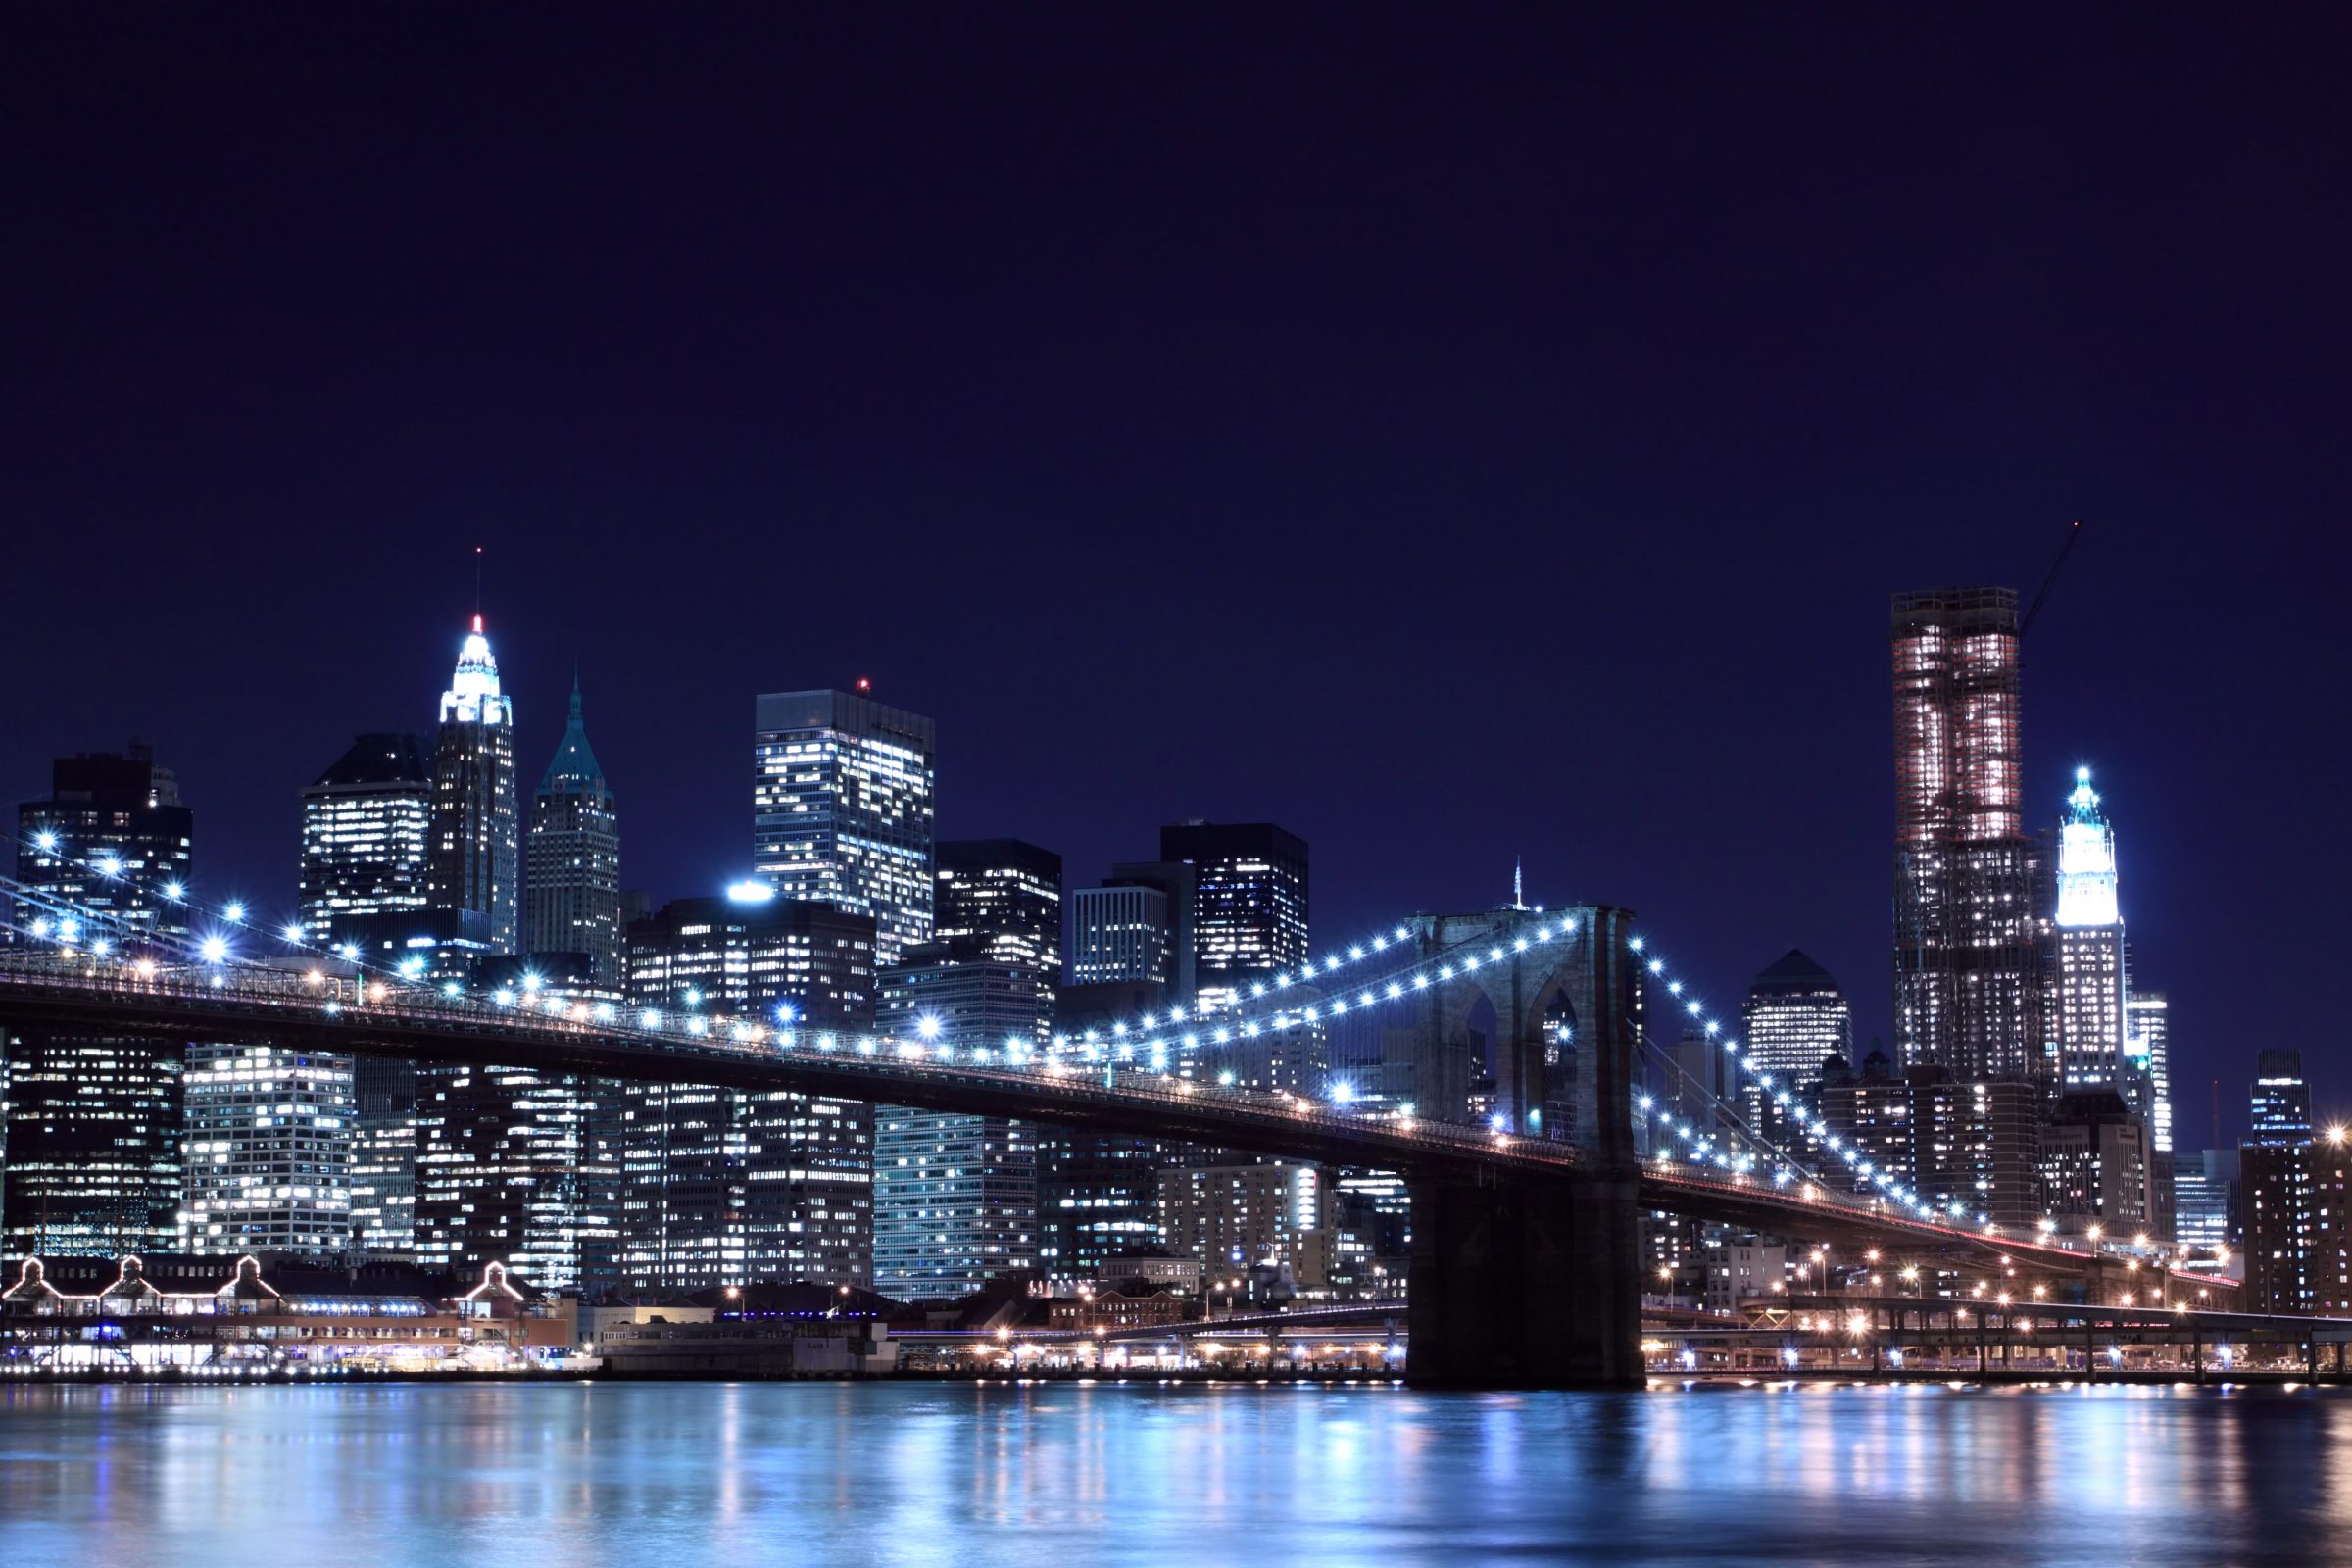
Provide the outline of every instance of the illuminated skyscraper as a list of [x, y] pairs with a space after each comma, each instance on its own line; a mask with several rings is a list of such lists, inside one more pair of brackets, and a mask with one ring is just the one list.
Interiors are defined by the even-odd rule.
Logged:
[[354, 1118], [354, 1071], [350, 1056], [266, 1047], [201, 1044], [190, 1046], [185, 1084], [185, 1184], [177, 1250], [190, 1253], [276, 1252], [342, 1257], [351, 1248], [350, 1183]]
[[[864, 1288], [872, 1276], [872, 1106], [868, 1102], [781, 1091], [747, 1091], [689, 1085], [630, 1084], [623, 1097], [621, 1283], [631, 1291], [694, 1291], [734, 1284], [807, 1280]], [[723, 899], [680, 899], [628, 928], [628, 1004], [670, 1019], [732, 1014], [824, 1038], [873, 1026], [875, 936], [872, 917], [774, 896], [763, 883], [745, 883]]]
[[[181, 1184], [183, 1046], [177, 1043], [25, 1031], [7, 1032], [7, 1177], [0, 1244], [12, 1256], [96, 1254], [170, 1249], [174, 1244]], [[179, 802], [175, 777], [135, 741], [123, 755], [83, 755], [54, 762], [52, 796], [20, 806], [17, 879], [30, 890], [17, 907], [21, 938], [79, 951], [123, 953], [153, 946], [179, 956], [198, 932], [181, 898], [191, 875], [193, 813]]]
[[[902, 1299], [958, 1297], [977, 1290], [992, 1278], [1036, 1267], [1039, 1253], [1038, 1174], [1035, 1130], [1020, 1121], [882, 1105], [876, 1107], [874, 1149], [874, 1290]], [[1039, 1045], [1052, 1007], [1053, 986], [1038, 969], [990, 957], [990, 937], [978, 934], [907, 950], [906, 961], [881, 971], [878, 1027], [903, 1039], [921, 1041], [962, 1058]]]
[[2114, 832], [2099, 810], [2100, 797], [2090, 788], [2088, 768], [2078, 769], [2076, 786], [2059, 828], [2054, 929], [2053, 1005], [2047, 1020], [2052, 1032], [2049, 1054], [2062, 1093], [2110, 1087], [2146, 1117], [2146, 1080], [2127, 1058], [2127, 987], [2125, 928], [2120, 914]]
[[2165, 993], [2132, 988], [2126, 1004], [2127, 1054], [2140, 1061], [2152, 1095], [2151, 1128], [2154, 1150], [2167, 1157], [2175, 1152], [2173, 1106], [2170, 1096], [2170, 1037], [2169, 1003]]
[[1178, 962], [1176, 929], [1167, 894], [1158, 889], [1139, 885], [1073, 889], [1071, 897], [1072, 923], [1069, 981], [1076, 986], [1140, 982], [1175, 988]]
[[578, 953], [589, 960], [591, 987], [599, 993], [618, 997], [624, 982], [620, 915], [619, 840], [615, 800], [585, 734], [581, 696], [575, 679], [565, 732], [534, 794], [527, 838], [524, 949], [531, 954]]
[[832, 691], [765, 694], [756, 698], [754, 872], [788, 899], [822, 903], [875, 918], [878, 958], [895, 963], [904, 949], [932, 939], [934, 907], [933, 811], [935, 733], [933, 721], [860, 696]]
[[1061, 971], [1061, 858], [1057, 854], [1015, 839], [943, 840], [936, 845], [935, 942], [955, 944], [970, 937], [981, 940], [986, 956], [1003, 963], [1028, 968], [1044, 977], [1049, 990], [1059, 983]]
[[301, 920], [313, 945], [341, 941], [332, 933], [336, 920], [426, 906], [432, 777], [422, 745], [411, 734], [378, 733], [358, 736], [350, 749], [302, 792], [303, 836], [300, 898]]
[[[1799, 1090], [1810, 1103], [1817, 1102], [1825, 1060], [1833, 1056], [1853, 1059], [1851, 1007], [1832, 976], [1803, 953], [1792, 949], [1753, 980], [1743, 1006], [1744, 1039], [1749, 1051], [1772, 1076], [1776, 1087]], [[1759, 1101], [1765, 1091], [1750, 1081], [1748, 1126], [1761, 1127]]]
[[496, 953], [519, 952], [520, 813], [514, 764], [512, 704], [502, 694], [495, 661], [477, 613], [463, 646], [450, 688], [442, 696], [434, 757], [427, 899], [432, 907], [478, 910], [489, 917], [489, 939]]
[[1897, 1046], [1904, 1064], [1937, 1064], [1967, 1080], [2025, 1079], [2041, 1071], [2040, 845], [2023, 834], [2019, 703], [2019, 629], [2015, 592], [2004, 588], [1962, 588], [1896, 595], [1891, 616], [1897, 788], [1894, 971]]
[[2257, 1053], [2257, 1075], [2250, 1094], [2251, 1126], [2247, 1146], [2288, 1145], [2309, 1141], [2314, 1134], [2310, 1088], [2305, 1078], [2301, 1051], [2290, 1049], [2264, 1049]]
[[1218, 824], [1198, 821], [1162, 827], [1159, 858], [1192, 865], [1194, 872], [1194, 959], [1198, 1005], [1212, 1009], [1232, 1006], [1251, 982], [1299, 965], [1307, 956], [1309, 869], [1307, 842], [1271, 823]]

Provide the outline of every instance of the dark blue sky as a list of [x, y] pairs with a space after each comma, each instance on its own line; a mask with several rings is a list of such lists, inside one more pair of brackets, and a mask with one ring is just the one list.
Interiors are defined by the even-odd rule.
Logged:
[[39, 794], [51, 755], [147, 736], [183, 773], [208, 883], [290, 906], [299, 787], [364, 728], [429, 727], [487, 544], [489, 616], [532, 777], [556, 743], [575, 659], [596, 746], [623, 800], [627, 877], [662, 897], [706, 890], [746, 866], [752, 694], [873, 676], [880, 695], [939, 719], [943, 834], [1020, 834], [1063, 852], [1074, 882], [1152, 850], [1163, 819], [1274, 817], [1312, 842], [1318, 934], [1503, 898], [1522, 855], [1533, 899], [1622, 902], [1726, 1004], [1792, 943], [1849, 986], [1863, 1036], [1886, 1034], [1892, 803], [1886, 596], [1945, 581], [2034, 582], [2077, 515], [2088, 530], [2026, 653], [2031, 800], [2053, 815], [2080, 760], [2110, 800], [2140, 973], [2174, 995], [2182, 1144], [2202, 1143], [2214, 1077], [2233, 1128], [2255, 1047], [2303, 1046], [2327, 1105], [2352, 1087], [2332, 975], [2347, 937], [2345, 592], [2352, 127], [2341, 94], [2352, 24], [2331, 9], [1874, 10], [1200, 8], [896, 8], [877, 15], [282, 10], [28, 12], [7, 59], [0, 473], [13, 673], [0, 726], [0, 790]]

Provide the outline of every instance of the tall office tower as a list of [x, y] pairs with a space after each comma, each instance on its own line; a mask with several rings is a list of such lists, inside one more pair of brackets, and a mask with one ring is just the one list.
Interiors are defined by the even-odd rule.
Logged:
[[[643, 1083], [629, 1086], [623, 1098], [621, 1276], [627, 1290], [667, 1293], [756, 1282], [814, 1281], [864, 1288], [872, 1274], [872, 1106], [868, 1102], [786, 1092]], [[671, 1017], [738, 1016], [823, 1036], [872, 1027], [876, 938], [873, 917], [775, 896], [764, 883], [744, 883], [725, 897], [674, 901], [628, 929], [628, 1004]]]
[[2208, 1258], [2236, 1244], [2241, 1156], [2236, 1149], [2209, 1149], [2182, 1155], [2176, 1174], [2176, 1241]]
[[814, 691], [761, 695], [755, 700], [754, 873], [788, 899], [828, 904], [875, 919], [878, 962], [897, 963], [904, 949], [929, 941], [933, 932], [935, 733], [934, 721], [851, 693]]
[[489, 939], [496, 953], [519, 952], [520, 811], [514, 767], [513, 704], [502, 695], [496, 663], [477, 613], [464, 642], [450, 688], [442, 695], [434, 756], [428, 862], [428, 901], [432, 907], [480, 911], [489, 917]]
[[[27, 1029], [7, 1038], [8, 1173], [0, 1244], [12, 1256], [96, 1254], [170, 1249], [174, 1242], [181, 1184], [182, 1045]], [[55, 761], [51, 797], [21, 805], [18, 815], [19, 924], [30, 939], [93, 953], [101, 941], [117, 952], [184, 943], [194, 935], [187, 905], [171, 894], [191, 878], [193, 814], [178, 799], [175, 777], [135, 741], [122, 755], [83, 755]]]
[[616, 1283], [621, 1203], [620, 1087], [611, 1081], [515, 1067], [467, 1065], [419, 1073], [413, 1228], [415, 1259], [422, 1266], [477, 1278], [488, 1262], [504, 1262], [516, 1277], [542, 1290], [597, 1294]]
[[1029, 968], [1044, 977], [1049, 989], [1058, 986], [1061, 973], [1061, 858], [1057, 854], [1015, 839], [939, 841], [936, 847], [936, 889], [934, 903], [934, 941], [954, 944], [972, 937], [984, 941], [986, 956], [999, 962]]
[[2240, 1148], [2245, 1276], [2244, 1311], [2337, 1316], [2352, 1312], [2352, 1160], [2341, 1133], [2324, 1139], [2249, 1145]]
[[411, 734], [377, 733], [358, 736], [351, 748], [301, 793], [303, 832], [299, 897], [301, 920], [313, 945], [335, 943], [336, 921], [393, 911], [421, 909], [426, 906], [432, 776], [422, 744]]
[[1193, 936], [1197, 1006], [1212, 1011], [1232, 1007], [1252, 982], [1298, 966], [1307, 957], [1309, 872], [1307, 842], [1271, 823], [1218, 824], [1198, 821], [1162, 827], [1160, 859], [1191, 864], [1195, 876]]
[[2300, 1051], [2291, 1049], [2264, 1049], [2257, 1053], [2257, 1075], [2250, 1094], [2251, 1126], [2247, 1144], [2259, 1146], [2287, 1145], [2308, 1141], [2313, 1135], [2311, 1099]]
[[578, 954], [588, 958], [591, 988], [599, 995], [619, 997], [623, 983], [618, 827], [614, 798], [584, 732], [581, 694], [575, 681], [564, 734], [534, 794], [527, 835], [524, 950], [531, 954]]
[[[1326, 1256], [1315, 1239], [1333, 1228], [1337, 1218], [1332, 1190], [1317, 1166], [1283, 1162], [1163, 1168], [1157, 1176], [1161, 1244], [1175, 1255], [1200, 1259], [1208, 1280], [1224, 1270], [1227, 1280], [1262, 1266], [1290, 1267], [1301, 1286], [1324, 1284], [1317, 1276]], [[1225, 1292], [1210, 1289], [1205, 1293], [1212, 1303]]]
[[347, 1055], [299, 1052], [267, 1046], [191, 1045], [185, 1078], [185, 1197], [178, 1218], [178, 1250], [198, 1254], [276, 1252], [342, 1258], [350, 1250], [354, 1097], [353, 1064]]
[[351, 1254], [360, 1261], [410, 1262], [416, 1259], [416, 1065], [413, 1060], [368, 1057], [354, 1060], [354, 1107], [350, 1174]]
[[[1037, 1132], [1040, 1223], [1039, 1267], [1054, 1278], [1100, 1278], [1105, 1260], [1158, 1244], [1157, 1172], [1182, 1157], [1186, 1146], [1167, 1141], [1134, 1138], [1047, 1126]], [[1156, 983], [1136, 982], [1063, 988], [1057, 999], [1057, 1027], [1068, 1033], [1102, 1026], [1164, 1006], [1168, 989]]]
[[1665, 1061], [1652, 1071], [1649, 1092], [1657, 1104], [1670, 1108], [1675, 1119], [1711, 1131], [1724, 1130], [1728, 1120], [1723, 1113], [1737, 1092], [1732, 1075], [1730, 1054], [1694, 1024], [1688, 1027], [1667, 1052]]
[[[921, 1110], [885, 1103], [875, 1111], [873, 1217], [873, 1289], [900, 1299], [955, 1298], [978, 1291], [992, 1278], [1032, 1269], [1038, 1262], [1038, 1186], [1034, 1129], [1015, 1120]], [[1035, 1047], [1050, 1009], [1051, 985], [1036, 967], [997, 960], [989, 936], [976, 934], [952, 942], [906, 949], [906, 961], [880, 972], [878, 1025], [884, 1031], [966, 1057], [1000, 1055], [1012, 1046]]]
[[2099, 796], [2090, 788], [2088, 768], [2082, 768], [2059, 827], [2051, 980], [2052, 1002], [2045, 1020], [2051, 1031], [2047, 1057], [2061, 1094], [2110, 1088], [2145, 1116], [2147, 1083], [2127, 1055], [2127, 988], [2125, 928], [2120, 917], [2114, 832], [2099, 810]]
[[1964, 1079], [2019, 1079], [2037, 1074], [2042, 1035], [2038, 895], [2043, 856], [2039, 844], [2024, 835], [2021, 810], [2018, 617], [2015, 592], [2000, 588], [1965, 588], [1896, 595], [1891, 615], [1897, 795], [1893, 959], [1898, 1059], [1905, 1064], [1937, 1063]]
[[[349, 750], [303, 791], [300, 919], [311, 943], [364, 952], [369, 961], [395, 961], [411, 955], [405, 943], [427, 906], [432, 795], [432, 769], [425, 747], [414, 735], [382, 732], [359, 735]], [[339, 1058], [331, 1063], [349, 1089], [352, 1104], [336, 1130], [347, 1178], [346, 1246], [353, 1258], [406, 1261], [413, 1256], [416, 1065], [404, 1060]], [[253, 1069], [298, 1078], [304, 1057], [274, 1051]]]
[[2137, 1072], [2147, 1085], [2152, 1143], [2157, 1152], [2169, 1156], [2175, 1152], [2172, 1102], [2170, 1093], [2170, 1054], [2169, 1002], [2165, 993], [2132, 988], [2126, 1003], [2126, 1056], [2139, 1064]]
[[1069, 980], [1076, 987], [1138, 981], [1174, 988], [1178, 951], [1168, 897], [1157, 889], [1140, 886], [1106, 886], [1073, 890]]
[[1912, 1188], [1934, 1208], [2005, 1227], [2026, 1224], [2042, 1212], [2036, 1127], [2037, 1094], [2025, 1082], [1966, 1082], [1932, 1064], [1895, 1072], [1883, 1053], [1873, 1050], [1857, 1071], [1834, 1062], [1821, 1088], [1822, 1114], [1831, 1131], [1846, 1142], [1871, 1168], [1867, 1180], [1857, 1166], [1825, 1154], [1817, 1157], [1821, 1169], [1851, 1172], [1854, 1192], [1877, 1191], [1887, 1177]]
[[2150, 1212], [2150, 1152], [2146, 1126], [2113, 1088], [2099, 1088], [2064, 1095], [2037, 1130], [2038, 1161], [2043, 1212], [2100, 1225], [2121, 1237], [2153, 1229], [2157, 1217]]
[[[1823, 1079], [1823, 1063], [1833, 1056], [1850, 1060], [1853, 1054], [1851, 1007], [1832, 976], [1799, 950], [1792, 949], [1754, 978], [1743, 1005], [1744, 1042], [1778, 1088], [1787, 1087], [1816, 1099]], [[1752, 1077], [1746, 1085], [1748, 1125], [1761, 1128], [1765, 1091]]]

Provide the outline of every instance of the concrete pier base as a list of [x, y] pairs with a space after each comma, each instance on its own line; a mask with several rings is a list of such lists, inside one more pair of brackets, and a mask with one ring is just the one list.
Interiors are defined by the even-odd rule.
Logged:
[[1407, 1302], [1411, 1340], [1406, 1381], [1419, 1387], [1634, 1388], [1645, 1380], [1640, 1346], [1641, 1276], [1636, 1178], [1629, 1172], [1514, 1180], [1501, 1185], [1431, 1177], [1411, 1185], [1413, 1245]]

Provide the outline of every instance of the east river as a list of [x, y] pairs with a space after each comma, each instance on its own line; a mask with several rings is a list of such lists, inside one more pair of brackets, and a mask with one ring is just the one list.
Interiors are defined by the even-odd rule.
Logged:
[[696, 1568], [700, 1565], [1006, 1564], [1066, 1568], [1493, 1562], [2246, 1564], [2352, 1561], [2352, 1393], [2148, 1389], [1757, 1388], [1619, 1395], [1435, 1395], [1378, 1386], [1119, 1384], [409, 1384], [324, 1388], [0, 1388], [0, 1560], [10, 1564], [152, 1563]]

